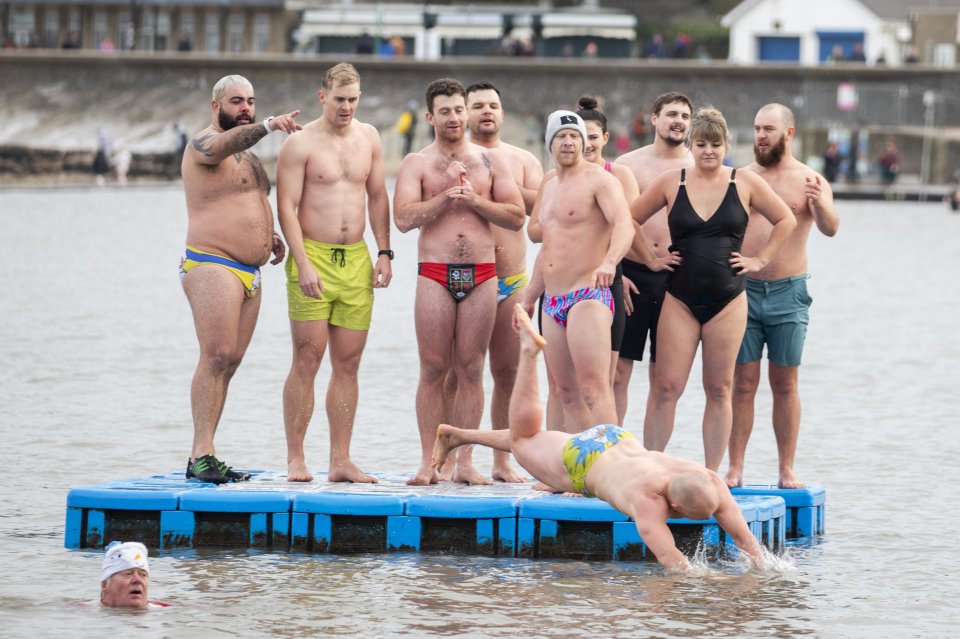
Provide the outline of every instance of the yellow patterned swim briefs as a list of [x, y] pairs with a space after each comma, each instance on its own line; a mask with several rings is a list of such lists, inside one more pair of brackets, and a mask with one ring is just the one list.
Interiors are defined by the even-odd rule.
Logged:
[[562, 460], [572, 484], [577, 491], [585, 496], [593, 496], [587, 489], [585, 485], [586, 478], [593, 464], [602, 453], [623, 439], [634, 437], [630, 432], [618, 426], [610, 424], [602, 424], [586, 430], [573, 437], [565, 443], [562, 453]]

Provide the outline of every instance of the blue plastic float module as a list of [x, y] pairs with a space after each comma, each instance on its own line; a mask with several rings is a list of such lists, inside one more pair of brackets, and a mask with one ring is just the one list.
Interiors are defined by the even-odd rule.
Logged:
[[[71, 490], [67, 497], [66, 547], [100, 547], [119, 534], [145, 526], [154, 545], [162, 548], [218, 544], [224, 528], [230, 533], [227, 545], [245, 545], [295, 551], [342, 552], [400, 550], [450, 550], [497, 556], [549, 556], [551, 552], [563, 554], [563, 547], [597, 543], [605, 548], [599, 554], [614, 558], [632, 558], [645, 555], [645, 547], [630, 519], [600, 500], [547, 495], [522, 488], [507, 495], [484, 495], [482, 487], [465, 488], [452, 494], [425, 494], [421, 491], [364, 492], [364, 486], [345, 491], [341, 485], [303, 485], [285, 490], [286, 482], [262, 481], [220, 488], [183, 477], [181, 473], [115, 481]], [[780, 489], [750, 486], [734, 492], [753, 534], [772, 550], [779, 551], [791, 526], [786, 520], [794, 503], [793, 522], [806, 522], [806, 508], [813, 509], [814, 521], [822, 521], [824, 490], [810, 489], [807, 496], [789, 495], [792, 501], [786, 501]], [[729, 542], [714, 521], [669, 520], [672, 529], [696, 531], [708, 546], [727, 547]], [[799, 530], [823, 530], [815, 525], [801, 524]]]
[[818, 536], [825, 534], [825, 512], [826, 492], [823, 486], [812, 484], [799, 489], [783, 489], [776, 485], [764, 484], [748, 484], [731, 490], [733, 496], [778, 496], [784, 500], [786, 508], [786, 537], [792, 539]]

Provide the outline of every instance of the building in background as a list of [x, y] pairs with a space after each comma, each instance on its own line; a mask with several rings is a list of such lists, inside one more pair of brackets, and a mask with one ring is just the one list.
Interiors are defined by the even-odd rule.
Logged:
[[[479, 3], [441, 5], [414, 3], [351, 2], [308, 7], [303, 12], [297, 39], [303, 50], [324, 53], [347, 53], [356, 51], [356, 45], [365, 34], [383, 43], [397, 37], [403, 40], [406, 53], [421, 59], [436, 59], [447, 56], [516, 55], [563, 56], [567, 50], [578, 56], [590, 42], [595, 42], [597, 57], [630, 57], [637, 32], [637, 17], [629, 13], [603, 8], [595, 1], [566, 8], [552, 8], [552, 2], [507, 4]], [[388, 56], [395, 52], [375, 45], [373, 52]]]
[[772, 62], [814, 65], [830, 62], [858, 61], [896, 66], [903, 64], [922, 63], [950, 66], [956, 61], [958, 19], [960, 15], [960, 0], [745, 0], [721, 18], [721, 24], [729, 29], [729, 61], [741, 64]]
[[285, 0], [110, 0], [96, 0], [82, 4], [72, 0], [14, 0], [0, 5], [0, 25], [13, 47], [36, 47], [98, 50], [104, 42], [111, 42], [115, 51], [194, 51], [211, 53], [288, 52], [290, 26], [298, 17], [298, 13], [286, 11]]

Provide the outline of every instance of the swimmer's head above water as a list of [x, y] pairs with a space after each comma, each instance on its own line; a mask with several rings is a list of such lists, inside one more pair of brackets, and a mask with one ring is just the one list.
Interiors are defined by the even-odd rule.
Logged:
[[142, 543], [113, 541], [106, 549], [101, 572], [101, 602], [104, 606], [113, 607], [145, 608], [149, 606], [148, 594], [149, 582], [149, 566], [147, 549]]

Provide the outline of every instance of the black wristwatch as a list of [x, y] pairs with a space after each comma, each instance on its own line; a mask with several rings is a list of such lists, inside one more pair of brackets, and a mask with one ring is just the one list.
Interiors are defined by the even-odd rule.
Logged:
[[378, 253], [378, 257], [383, 255], [387, 255], [388, 259], [392, 261], [394, 258], [394, 254], [393, 250], [389, 249], [381, 249]]

